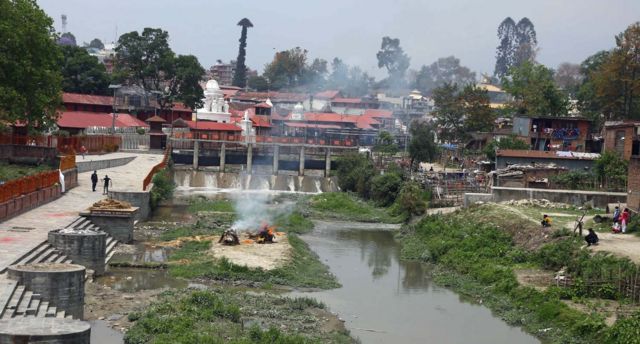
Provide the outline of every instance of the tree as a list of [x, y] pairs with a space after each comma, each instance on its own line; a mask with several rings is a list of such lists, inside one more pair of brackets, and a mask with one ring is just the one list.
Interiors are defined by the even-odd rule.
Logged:
[[253, 27], [253, 25], [249, 19], [243, 18], [237, 25], [242, 27], [241, 36], [239, 40], [240, 44], [239, 47], [239, 51], [236, 64], [236, 69], [233, 80], [233, 85], [240, 87], [245, 87], [247, 82], [246, 73], [247, 68], [245, 64], [246, 54], [247, 38], [247, 34], [248, 28]]
[[[576, 95], [578, 102], [578, 108], [583, 115], [588, 118], [594, 120], [597, 125], [602, 123], [602, 119], [600, 115], [603, 113], [605, 107], [603, 103], [600, 103], [605, 99], [599, 99], [596, 95], [596, 90], [595, 79], [600, 68], [607, 60], [610, 55], [610, 51], [601, 51], [589, 57], [582, 62], [580, 66], [583, 77], [582, 83], [579, 87]], [[609, 119], [611, 114], [606, 114]]]
[[407, 70], [410, 64], [410, 59], [404, 52], [400, 45], [400, 40], [396, 38], [391, 38], [386, 36], [382, 38], [381, 50], [377, 53], [378, 65], [379, 68], [386, 68], [389, 75], [389, 81], [392, 87], [401, 86], [403, 82], [406, 70]]
[[379, 132], [378, 136], [377, 141], [373, 148], [374, 151], [380, 153], [379, 158], [380, 156], [379, 162], [380, 166], [382, 164], [382, 160], [386, 154], [392, 155], [398, 152], [398, 148], [395, 143], [395, 139], [388, 131], [384, 131], [384, 130]]
[[624, 32], [616, 36], [616, 46], [609, 56], [592, 76], [595, 88], [595, 97], [602, 106], [602, 111], [608, 119], [640, 119], [640, 22], [636, 22], [628, 27]]
[[460, 95], [459, 100], [464, 111], [465, 116], [464, 121], [464, 128], [465, 132], [484, 132], [491, 131], [495, 125], [496, 114], [490, 106], [490, 99], [486, 90], [479, 88], [474, 85], [466, 85]]
[[504, 77], [513, 63], [516, 43], [516, 24], [511, 17], [506, 17], [498, 28], [498, 37], [500, 41], [500, 45], [497, 47], [496, 58], [496, 63], [494, 73], [495, 76], [500, 79]]
[[263, 76], [269, 80], [270, 84], [273, 89], [290, 88], [294, 88], [302, 84], [307, 60], [307, 50], [297, 47], [289, 50], [277, 52], [274, 57], [273, 61], [265, 66]]
[[340, 59], [336, 57], [331, 63], [331, 67], [332, 71], [328, 78], [328, 86], [333, 89], [342, 89], [346, 88], [349, 81], [349, 66]]
[[497, 47], [496, 58], [496, 64], [494, 74], [498, 79], [503, 79], [510, 69], [521, 65], [527, 62], [534, 63], [537, 50], [537, 37], [533, 23], [527, 17], [523, 18], [516, 24], [512, 18], [508, 17], [503, 21], [498, 28], [498, 37], [501, 44]]
[[265, 77], [261, 76], [250, 76], [247, 82], [248, 87], [257, 91], [260, 92], [268, 91], [269, 89], [269, 82]]
[[[420, 215], [424, 213], [426, 209], [427, 205], [426, 201], [424, 199], [424, 192], [421, 187], [417, 182], [410, 181], [403, 184], [403, 185], [398, 197], [398, 202], [401, 209], [406, 212], [410, 215]], [[406, 219], [409, 220], [410, 216]]]
[[351, 67], [338, 58], [334, 58], [331, 64], [331, 68], [332, 72], [329, 74], [327, 82], [327, 87], [340, 90], [346, 97], [360, 97], [368, 94], [375, 80], [366, 73], [356, 66]]
[[53, 126], [57, 118], [57, 109], [61, 102], [61, 83], [62, 79], [58, 63], [62, 57], [53, 36], [53, 20], [44, 13], [33, 0], [0, 0], [0, 36], [3, 42], [0, 51], [0, 126], [18, 121], [24, 122], [30, 130], [44, 131]]
[[564, 92], [556, 87], [553, 78], [553, 71], [542, 65], [526, 62], [519, 66], [512, 67], [509, 71], [506, 77], [502, 80], [503, 88], [514, 97], [509, 107], [519, 114], [525, 114], [533, 116], [562, 116], [567, 114], [569, 105], [568, 97]]
[[371, 198], [381, 206], [389, 206], [394, 202], [402, 186], [402, 178], [401, 174], [393, 172], [387, 172], [389, 173], [380, 174], [371, 178]]
[[537, 37], [533, 23], [527, 18], [525, 17], [520, 20], [516, 26], [516, 46], [514, 53], [513, 66], [519, 66], [526, 62], [534, 63], [537, 50]]
[[71, 46], [62, 46], [62, 59], [60, 63], [61, 67], [62, 81], [62, 89], [66, 92], [89, 94], [97, 94], [104, 95], [108, 94], [109, 77], [106, 72], [106, 68], [96, 57], [92, 56], [83, 48]]
[[495, 153], [496, 149], [503, 149], [526, 150], [530, 150], [530, 145], [523, 141], [519, 139], [514, 134], [499, 140], [493, 140], [486, 145], [483, 149], [483, 152], [487, 157], [490, 161], [495, 161], [496, 156]]
[[326, 84], [326, 76], [328, 72], [328, 62], [323, 59], [315, 58], [310, 65], [305, 66], [301, 83], [307, 91], [318, 91], [325, 88]]
[[428, 66], [424, 66], [417, 72], [415, 81], [413, 87], [419, 90], [425, 94], [429, 94], [434, 89], [448, 83], [452, 84], [465, 85], [475, 83], [476, 79], [475, 73], [470, 71], [469, 68], [460, 65], [460, 60], [453, 56], [440, 58], [435, 62]]
[[415, 120], [411, 123], [409, 132], [411, 137], [408, 149], [411, 160], [411, 165], [413, 169], [414, 163], [416, 163], [433, 161], [438, 155], [438, 148], [435, 142], [435, 132], [432, 126], [427, 122]]
[[337, 170], [338, 184], [342, 191], [352, 191], [356, 192], [361, 196], [365, 198], [369, 198], [370, 186], [370, 181], [375, 173], [375, 169], [371, 161], [367, 156], [357, 153], [349, 153], [339, 158], [336, 162], [338, 166]]
[[116, 50], [116, 69], [115, 78], [131, 84], [138, 84], [148, 91], [156, 90], [163, 94], [158, 100], [161, 109], [171, 108], [174, 100], [180, 100], [189, 106], [198, 106], [201, 101], [203, 91], [199, 83], [204, 74], [204, 70], [195, 56], [189, 55], [176, 57], [174, 53], [169, 46], [168, 42], [169, 34], [161, 29], [145, 28], [141, 35], [136, 31], [124, 34], [119, 38]]
[[602, 186], [606, 188], [614, 188], [622, 186], [624, 187], [626, 183], [628, 175], [628, 162], [616, 153], [612, 151], [605, 151], [599, 158], [595, 160], [595, 171], [596, 175], [602, 183]]
[[102, 41], [100, 39], [96, 38], [95, 38], [86, 46], [90, 48], [100, 49], [104, 49], [104, 45]]
[[440, 138], [446, 141], [453, 142], [457, 142], [461, 140], [465, 134], [464, 125], [464, 108], [459, 100], [459, 89], [457, 85], [448, 83], [433, 90], [432, 96], [436, 109], [433, 113], [441, 133]]
[[576, 64], [566, 62], [561, 64], [560, 64], [557, 70], [554, 75], [554, 80], [557, 86], [558, 87], [566, 92], [571, 96], [575, 97], [581, 84], [584, 77], [582, 73], [581, 66]]
[[77, 46], [76, 40], [75, 36], [71, 33], [70, 32], [66, 32], [61, 35], [57, 42], [59, 44], [57, 45], [66, 46]]

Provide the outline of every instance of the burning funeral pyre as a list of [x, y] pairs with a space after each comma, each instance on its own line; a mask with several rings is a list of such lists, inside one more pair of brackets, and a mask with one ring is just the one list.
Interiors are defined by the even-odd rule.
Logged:
[[[266, 223], [262, 223], [257, 231], [253, 232], [248, 230], [241, 233], [245, 238], [241, 243], [249, 244], [256, 243], [260, 244], [271, 243], [275, 243], [276, 236], [282, 235], [285, 233], [280, 233], [276, 231], [275, 227], [270, 226]], [[236, 245], [240, 244], [240, 236], [236, 230], [232, 228], [225, 231], [217, 242], [226, 245]]]

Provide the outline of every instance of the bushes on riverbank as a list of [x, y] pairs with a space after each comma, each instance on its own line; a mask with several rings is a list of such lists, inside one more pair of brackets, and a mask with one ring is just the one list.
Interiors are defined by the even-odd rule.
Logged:
[[342, 191], [355, 193], [366, 200], [370, 200], [380, 207], [387, 207], [393, 205], [392, 209], [395, 215], [408, 218], [412, 215], [419, 215], [423, 213], [431, 196], [422, 190], [419, 184], [408, 180], [404, 176], [403, 170], [394, 164], [389, 165], [385, 171], [378, 171], [369, 158], [361, 154], [354, 153], [341, 157], [338, 161], [338, 184]]
[[158, 301], [143, 313], [130, 314], [129, 318], [137, 323], [125, 334], [125, 344], [158, 343], [271, 343], [275, 344], [312, 343], [353, 343], [348, 333], [344, 328], [326, 328], [323, 317], [330, 317], [323, 304], [308, 298], [289, 298], [268, 294], [252, 294], [226, 289], [214, 289], [201, 291], [185, 291], [165, 292]]
[[339, 192], [333, 193], [326, 193], [315, 195], [307, 200], [307, 206], [310, 211], [312, 216], [329, 219], [365, 222], [400, 223], [406, 218], [400, 215], [396, 215], [390, 208], [380, 208], [369, 202], [363, 200], [351, 193]]
[[[610, 328], [605, 327], [603, 314], [586, 314], [568, 307], [561, 299], [592, 297], [615, 299], [624, 302], [624, 297], [606, 283], [595, 287], [584, 282], [588, 275], [601, 280], [617, 269], [625, 279], [625, 271], [629, 273], [637, 271], [635, 265], [622, 259], [599, 254], [591, 255], [580, 247], [579, 239], [565, 238], [544, 246], [538, 252], [530, 252], [516, 245], [508, 231], [499, 222], [481, 223], [475, 217], [474, 210], [466, 210], [452, 215], [427, 217], [417, 224], [404, 228], [400, 236], [403, 244], [402, 257], [406, 259], [417, 259], [436, 264], [440, 267], [435, 273], [437, 281], [459, 292], [481, 300], [512, 325], [522, 326], [530, 332], [554, 342], [573, 343], [618, 343], [618, 338], [629, 338], [632, 327], [627, 324], [640, 325], [639, 317], [631, 317]], [[543, 291], [519, 285], [514, 272], [516, 268], [524, 265], [555, 269], [566, 268], [574, 282], [570, 288], [550, 287]]]
[[173, 181], [167, 168], [160, 171], [153, 176], [152, 180], [153, 186], [150, 192], [150, 205], [152, 209], [155, 209], [162, 200], [166, 200], [172, 197], [173, 193], [175, 189], [175, 184]]

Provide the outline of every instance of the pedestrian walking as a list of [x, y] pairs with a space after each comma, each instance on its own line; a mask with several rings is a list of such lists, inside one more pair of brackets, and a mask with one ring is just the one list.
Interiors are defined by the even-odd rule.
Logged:
[[627, 208], [625, 208], [620, 217], [621, 229], [622, 233], [626, 233], [627, 225], [629, 221], [630, 217], [629, 209]]
[[84, 161], [85, 158], [85, 154], [87, 153], [87, 149], [83, 144], [80, 148], [80, 152]]
[[618, 206], [616, 206], [614, 211], [613, 218], [613, 223], [617, 223], [619, 221], [621, 213], [620, 214], [620, 210]]
[[109, 188], [109, 186], [112, 186], [112, 179], [107, 176], [109, 175], [105, 175], [105, 176], [102, 180], [104, 181], [103, 192], [104, 195], [108, 194]]
[[95, 192], [98, 181], [99, 177], [98, 179], [97, 171], [94, 170], [93, 174], [91, 176], [92, 187], [92, 191]]

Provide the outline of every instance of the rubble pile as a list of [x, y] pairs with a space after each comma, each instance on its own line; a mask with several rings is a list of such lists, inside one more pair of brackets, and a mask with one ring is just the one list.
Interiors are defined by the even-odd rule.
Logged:
[[521, 200], [512, 200], [501, 202], [503, 204], [517, 206], [535, 206], [543, 208], [551, 208], [568, 209], [573, 207], [570, 204], [552, 202], [546, 199], [523, 199]]
[[131, 204], [125, 201], [116, 200], [112, 199], [103, 199], [93, 204], [89, 209], [90, 210], [111, 210], [126, 209], [133, 208]]

